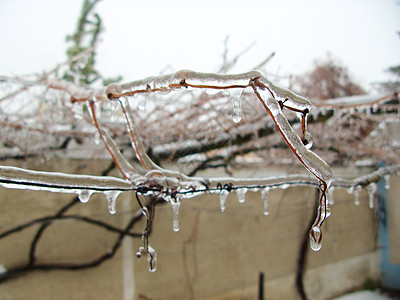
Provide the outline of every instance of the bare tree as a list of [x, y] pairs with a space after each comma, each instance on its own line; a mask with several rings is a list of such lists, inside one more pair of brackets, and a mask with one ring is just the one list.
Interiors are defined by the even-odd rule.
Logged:
[[322, 100], [354, 95], [359, 95], [366, 94], [362, 87], [355, 83], [349, 74], [347, 68], [343, 66], [328, 54], [324, 60], [315, 60], [313, 69], [309, 72], [300, 76], [297, 76], [294, 83], [298, 91], [302, 94], [312, 99]]

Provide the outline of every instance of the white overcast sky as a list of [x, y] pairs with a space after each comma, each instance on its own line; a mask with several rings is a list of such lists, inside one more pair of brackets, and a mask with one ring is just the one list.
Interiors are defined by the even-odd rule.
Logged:
[[[105, 28], [98, 51], [98, 67], [104, 76], [122, 75], [128, 81], [157, 74], [168, 66], [172, 66], [171, 70], [188, 69], [206, 72], [215, 72], [221, 64], [225, 37], [229, 35], [229, 50], [232, 57], [252, 43], [256, 42], [234, 71], [239, 72], [247, 71], [275, 51], [276, 55], [269, 65], [268, 71], [282, 75], [300, 73], [310, 69], [315, 58], [324, 58], [328, 51], [346, 66], [358, 82], [368, 89], [371, 82], [384, 80], [388, 77], [384, 70], [390, 66], [400, 64], [400, 39], [397, 33], [400, 29], [400, 4], [398, 0], [241, 0], [164, 1], [140, 0], [102, 0], [97, 7]], [[65, 36], [74, 31], [83, 0], [0, 0], [0, 75], [20, 75], [48, 70], [66, 59], [65, 50], [67, 46]]]

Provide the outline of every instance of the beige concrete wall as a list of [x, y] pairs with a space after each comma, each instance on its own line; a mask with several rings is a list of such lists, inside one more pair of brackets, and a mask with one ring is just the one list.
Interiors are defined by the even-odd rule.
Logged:
[[[141, 243], [140, 239], [126, 239], [116, 257], [96, 268], [82, 271], [61, 271], [37, 272], [0, 284], [0, 299], [216, 299], [256, 299], [259, 272], [265, 273], [265, 299], [296, 299], [294, 275], [301, 238], [311, 215], [315, 189], [304, 187], [270, 190], [270, 214], [264, 217], [260, 192], [249, 192], [243, 204], [238, 203], [236, 196], [233, 192], [228, 196], [226, 212], [220, 213], [218, 195], [207, 195], [193, 199], [185, 200], [181, 207], [180, 220], [181, 230], [175, 234], [172, 229], [172, 211], [170, 205], [158, 206], [150, 243], [158, 253], [157, 272], [149, 273], [146, 258], [137, 259], [134, 254]], [[323, 226], [323, 246], [320, 252], [309, 251], [306, 279], [306, 288], [312, 299], [328, 299], [344, 291], [361, 286], [368, 279], [376, 280], [379, 276], [376, 236], [375, 213], [368, 206], [367, 192], [361, 191], [361, 205], [354, 205], [354, 197], [341, 188], [335, 191], [335, 204], [332, 208], [332, 215]], [[98, 256], [111, 246], [117, 236], [103, 229], [75, 221], [60, 221], [50, 227], [39, 246], [39, 260], [45, 262], [84, 261]], [[4, 189], [0, 187], [0, 232], [29, 220], [56, 212], [61, 204], [70, 201], [72, 195]], [[93, 198], [86, 204], [79, 204], [71, 210], [69, 214], [81, 214], [122, 226], [137, 208], [133, 194], [126, 193], [118, 198], [117, 214], [113, 216], [108, 214], [103, 194]], [[0, 264], [10, 267], [25, 261], [37, 226], [0, 240]], [[39, 166], [29, 163], [25, 167], [34, 169], [45, 168], [64, 172], [97, 174], [108, 165], [107, 161], [94, 163], [75, 161]], [[141, 221], [133, 230], [141, 232], [145, 225]]]

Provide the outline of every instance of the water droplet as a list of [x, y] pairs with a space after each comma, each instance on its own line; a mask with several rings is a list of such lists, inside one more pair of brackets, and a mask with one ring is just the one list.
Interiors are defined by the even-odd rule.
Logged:
[[110, 214], [115, 214], [116, 212], [116, 200], [118, 196], [121, 192], [122, 191], [108, 191], [103, 193], [105, 194], [107, 200], [108, 206], [108, 210]]
[[144, 251], [144, 247], [139, 247], [137, 253], [136, 251], [136, 256], [137, 258], [141, 258], [142, 255]]
[[78, 193], [78, 197], [80, 201], [80, 202], [85, 203], [87, 203], [89, 201], [90, 197], [93, 193], [93, 191], [87, 190], [82, 190]]
[[385, 185], [385, 189], [388, 190], [391, 188], [390, 181], [391, 177], [390, 174], [386, 174], [385, 176], [384, 174]]
[[229, 195], [229, 191], [225, 189], [221, 190], [219, 194], [220, 202], [220, 208], [221, 212], [224, 212], [226, 208], [225, 203], [226, 205], [227, 196]]
[[281, 189], [288, 189], [290, 186], [290, 184], [286, 183], [287, 184], [283, 184], [279, 186]]
[[229, 90], [232, 109], [232, 118], [233, 122], [238, 123], [241, 121], [242, 105], [241, 96], [242, 98], [243, 89], [241, 88], [233, 88]]
[[269, 215], [269, 208], [268, 193], [270, 189], [269, 187], [265, 187], [262, 191], [261, 194], [263, 202], [264, 210], [264, 215]]
[[170, 203], [173, 211], [173, 229], [176, 233], [177, 232], [180, 230], [179, 221], [179, 210], [181, 203], [180, 199], [178, 198], [174, 199], [171, 199]]
[[313, 142], [313, 137], [311, 135], [307, 130], [304, 135], [304, 138], [303, 143], [307, 149], [311, 149], [313, 145], [314, 141]]
[[244, 203], [245, 201], [245, 197], [248, 190], [247, 188], [240, 188], [236, 190], [237, 195], [239, 203]]
[[311, 230], [310, 231], [310, 246], [313, 251], [318, 251], [321, 249], [322, 245], [322, 233], [319, 227], [320, 226], [313, 226]]
[[369, 198], [369, 206], [371, 209], [374, 208], [375, 192], [376, 194], [377, 188], [377, 184], [373, 182], [367, 186], [367, 190]]

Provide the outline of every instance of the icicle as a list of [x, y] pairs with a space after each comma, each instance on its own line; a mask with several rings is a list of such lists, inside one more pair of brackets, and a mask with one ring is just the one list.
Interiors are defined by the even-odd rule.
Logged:
[[310, 231], [310, 246], [312, 250], [317, 251], [321, 250], [322, 244], [322, 236], [321, 227], [323, 223], [331, 214], [330, 208], [328, 206], [328, 200], [326, 196], [326, 192], [329, 188], [331, 184], [330, 180], [326, 182], [320, 182], [320, 194], [319, 205], [317, 211], [317, 217]]
[[147, 255], [147, 259], [149, 263], [149, 270], [150, 272], [154, 272], [156, 271], [156, 267], [157, 255], [155, 249], [154, 249], [149, 245], [148, 244]]
[[377, 185], [374, 181], [367, 186], [367, 189], [369, 197], [369, 206], [371, 209], [374, 208], [374, 204], [375, 194], [377, 190]]
[[385, 189], [388, 190], [391, 188], [390, 181], [391, 177], [390, 174], [386, 174], [384, 175], [385, 185]]
[[236, 190], [237, 195], [239, 203], [244, 203], [245, 201], [245, 197], [248, 190], [247, 188], [240, 188]]
[[319, 226], [313, 226], [310, 232], [311, 237], [310, 238], [310, 246], [313, 251], [318, 251], [321, 249], [322, 245], [321, 240], [322, 240], [322, 236], [321, 231]]
[[331, 186], [328, 190], [328, 199], [329, 205], [333, 205], [334, 203], [334, 198], [333, 193], [334, 195], [334, 188], [335, 190], [334, 186]]
[[147, 249], [144, 249], [146, 248], [142, 246], [138, 248], [138, 252], [137, 250], [136, 255], [137, 258], [141, 258], [144, 252], [145, 253], [146, 251], [147, 255], [147, 260], [149, 263], [149, 270], [150, 272], [154, 272], [156, 271], [156, 267], [157, 255], [155, 249], [153, 248], [148, 244], [147, 245]]
[[96, 130], [95, 134], [94, 135], [94, 143], [95, 145], [99, 145], [101, 140], [100, 133]]
[[262, 190], [261, 194], [263, 202], [264, 210], [264, 215], [269, 215], [269, 208], [268, 193], [270, 189], [270, 187], [266, 187]]
[[224, 212], [226, 208], [225, 203], [226, 205], [227, 196], [229, 195], [229, 191], [225, 189], [222, 189], [219, 194], [220, 202], [220, 208], [221, 212]]
[[95, 114], [97, 119], [99, 120], [101, 117], [101, 112], [102, 112], [100, 104], [97, 102], [95, 102]]
[[93, 191], [88, 190], [84, 189], [86, 190], [82, 190], [78, 193], [78, 197], [80, 201], [80, 202], [85, 203], [87, 203], [89, 201], [90, 197], [93, 193]]
[[82, 106], [78, 104], [77, 105], [76, 103], [72, 105], [72, 111], [74, 115], [74, 118], [78, 120], [82, 120], [83, 119], [82, 110], [83, 112], [82, 107]]
[[241, 99], [243, 91], [243, 89], [241, 88], [233, 88], [229, 90], [232, 109], [232, 118], [233, 122], [238, 123], [241, 121], [242, 105]]
[[359, 194], [362, 187], [359, 185], [357, 185], [354, 190], [354, 197], [355, 197], [354, 201], [355, 205], [360, 205]]
[[143, 111], [146, 110], [147, 103], [147, 99], [148, 95], [144, 94], [146, 95], [139, 95], [138, 93], [137, 97], [138, 99], [138, 103], [137, 105], [138, 109]]
[[355, 186], [351, 186], [350, 188], [348, 188], [347, 192], [350, 194], [354, 194], [354, 203], [355, 205], [359, 205], [360, 204], [359, 197], [359, 191], [361, 190], [361, 186], [359, 185]]
[[172, 197], [170, 202], [173, 212], [173, 223], [172, 221], [174, 231], [177, 232], [180, 230], [179, 221], [179, 210], [181, 203], [181, 202], [178, 196], [177, 198], [173, 199]]
[[115, 214], [116, 212], [116, 200], [118, 196], [121, 192], [119, 191], [108, 191], [103, 193], [105, 194], [107, 200], [108, 206], [108, 210], [110, 214]]
[[119, 105], [118, 101], [111, 101], [110, 105], [111, 115], [110, 120], [111, 122], [115, 122], [117, 120], [118, 114]]

